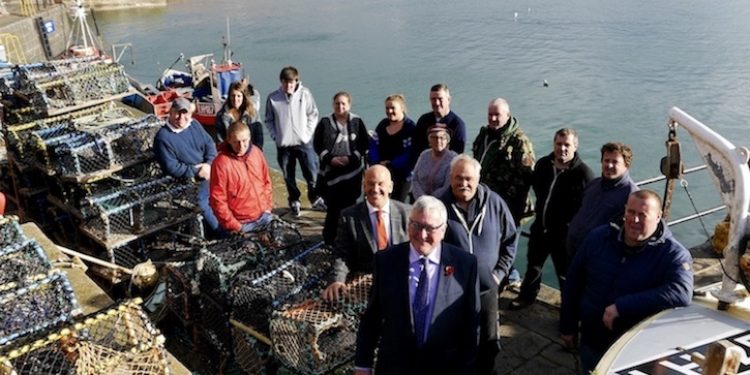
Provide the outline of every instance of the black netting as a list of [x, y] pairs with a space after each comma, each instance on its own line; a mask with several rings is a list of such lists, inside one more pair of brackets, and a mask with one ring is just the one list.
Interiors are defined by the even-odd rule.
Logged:
[[0, 249], [0, 286], [11, 282], [23, 284], [32, 277], [47, 273], [50, 269], [50, 265], [47, 257], [43, 250], [35, 241], [27, 240], [28, 241], [18, 242], [14, 244]]
[[250, 270], [242, 272], [235, 277], [229, 295], [232, 307], [232, 317], [236, 320], [255, 329], [263, 334], [268, 335], [269, 329], [268, 323], [273, 311], [286, 303], [292, 298], [299, 298], [312, 288], [305, 288], [308, 284], [308, 273], [305, 267], [296, 262], [288, 262], [270, 272], [259, 270]]
[[259, 374], [268, 373], [269, 369], [269, 362], [271, 359], [271, 347], [267, 344], [262, 342], [238, 328], [232, 326], [232, 330], [234, 361], [248, 374]]
[[32, 334], [45, 331], [55, 327], [71, 319], [73, 315], [78, 313], [79, 307], [72, 288], [65, 274], [56, 272], [45, 278], [22, 287], [5, 291], [0, 296], [0, 306], [13, 306], [13, 308], [6, 308], [0, 309], [0, 345], [25, 337]]
[[209, 242], [206, 247], [200, 251], [200, 257], [198, 265], [201, 291], [205, 293], [223, 298], [229, 290], [231, 279], [239, 272], [244, 269], [256, 268], [263, 258], [263, 247], [256, 242], [242, 235], [234, 235], [226, 239]]
[[183, 325], [189, 325], [197, 321], [199, 310], [196, 302], [197, 288], [194, 284], [196, 279], [196, 271], [193, 264], [188, 264], [181, 266], [171, 265], [164, 266], [163, 273], [166, 285], [166, 302], [173, 314], [179, 318]]
[[[0, 249], [22, 242], [23, 242], [27, 239], [16, 220], [11, 220], [7, 218], [0, 218]], [[0, 262], [0, 266], [2, 265]]]

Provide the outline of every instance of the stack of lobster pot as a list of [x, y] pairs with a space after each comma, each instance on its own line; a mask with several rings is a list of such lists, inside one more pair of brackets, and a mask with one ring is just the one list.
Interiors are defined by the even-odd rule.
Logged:
[[0, 347], [12, 341], [30, 340], [45, 332], [67, 322], [80, 313], [80, 308], [66, 274], [51, 270], [49, 261], [45, 253], [35, 241], [26, 238], [16, 220], [8, 217], [0, 217], [0, 306], [6, 306], [0, 310]]

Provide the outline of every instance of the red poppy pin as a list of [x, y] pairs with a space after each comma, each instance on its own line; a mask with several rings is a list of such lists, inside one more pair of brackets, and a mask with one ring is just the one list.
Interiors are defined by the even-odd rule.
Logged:
[[453, 275], [454, 271], [454, 267], [450, 265], [448, 265], [444, 267], [444, 276], [449, 277]]

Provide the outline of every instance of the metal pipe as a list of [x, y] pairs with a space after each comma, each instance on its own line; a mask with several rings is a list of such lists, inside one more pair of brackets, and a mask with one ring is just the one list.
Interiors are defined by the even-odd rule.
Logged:
[[[639, 186], [645, 185], [661, 181], [666, 179], [666, 177], [664, 176], [658, 176], [652, 178], [636, 182], [636, 185]], [[698, 166], [686, 169], [683, 173], [688, 174], [706, 169], [708, 167], [705, 165], [702, 165]]]
[[679, 224], [695, 219], [712, 214], [719, 211], [726, 209], [726, 205], [722, 205], [687, 216], [668, 222], [668, 225], [671, 226]]

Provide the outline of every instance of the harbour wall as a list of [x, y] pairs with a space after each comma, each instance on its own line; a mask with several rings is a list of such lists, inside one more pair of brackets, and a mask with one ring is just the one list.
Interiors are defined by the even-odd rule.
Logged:
[[89, 0], [86, 4], [96, 11], [107, 11], [128, 9], [135, 8], [148, 8], [163, 7], [167, 6], [167, 0]]
[[[20, 48], [23, 52], [25, 56], [26, 62], [45, 61], [47, 58], [44, 51], [42, 41], [42, 33], [37, 26], [37, 19], [39, 17], [49, 25], [54, 27], [54, 31], [45, 33], [48, 40], [52, 56], [57, 56], [61, 54], [65, 51], [67, 35], [70, 31], [70, 27], [67, 14], [64, 6], [59, 3], [38, 11], [35, 15], [27, 17], [13, 14], [0, 16], [0, 33], [8, 33], [18, 37]], [[6, 53], [10, 52], [10, 46], [5, 46]]]
[[[85, 3], [86, 7], [95, 11], [100, 11], [121, 10], [135, 8], [144, 8], [167, 7], [167, 0], [86, 0]], [[12, 13], [19, 13], [18, 9], [21, 9], [20, 0], [6, 0], [5, 5], [7, 10]], [[51, 4], [61, 4], [63, 0], [39, 0], [34, 3], [39, 5], [37, 6], [45, 7]]]

